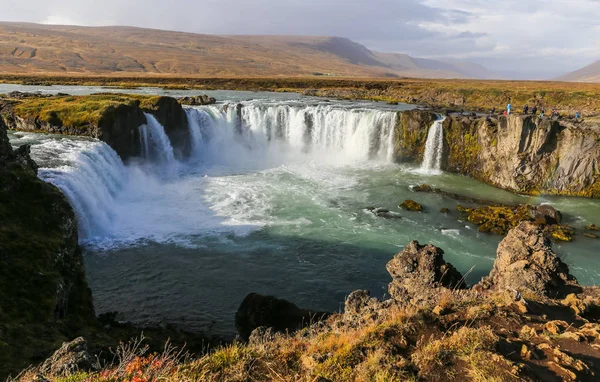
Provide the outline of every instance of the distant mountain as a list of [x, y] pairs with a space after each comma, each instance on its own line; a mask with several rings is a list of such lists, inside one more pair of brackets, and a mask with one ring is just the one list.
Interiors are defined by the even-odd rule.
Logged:
[[561, 81], [582, 82], [600, 82], [600, 60], [599, 60], [583, 68], [573, 72], [567, 74], [557, 78], [555, 79]]
[[0, 73], [28, 74], [97, 75], [162, 75], [232, 77], [243, 76], [300, 76], [321, 75], [343, 77], [388, 77], [457, 78], [491, 78], [495, 76], [481, 65], [457, 60], [437, 60], [414, 58], [404, 54], [383, 53], [372, 51], [362, 45], [345, 38], [332, 37], [276, 36], [218, 36], [117, 26], [113, 27], [92, 27], [48, 25], [0, 22]]

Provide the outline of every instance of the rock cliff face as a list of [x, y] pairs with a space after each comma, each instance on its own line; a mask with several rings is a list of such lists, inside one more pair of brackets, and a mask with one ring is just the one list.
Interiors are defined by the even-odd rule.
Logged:
[[156, 97], [156, 101], [150, 105], [146, 104], [142, 105], [140, 101], [135, 99], [115, 106], [107, 106], [95, 122], [77, 126], [72, 126], [64, 124], [56, 113], [43, 119], [39, 116], [31, 117], [21, 117], [15, 110], [15, 103], [34, 96], [25, 94], [22, 98], [16, 101], [12, 100], [0, 100], [0, 115], [9, 129], [22, 131], [69, 135], [87, 136], [99, 139], [107, 143], [125, 160], [141, 154], [140, 136], [138, 127], [147, 123], [144, 112], [152, 114], [163, 126], [174, 148], [176, 156], [180, 158], [188, 156], [191, 148], [188, 125], [187, 116], [183, 108], [176, 99], [169, 97]]
[[155, 105], [155, 109], [148, 112], [154, 115], [159, 122], [164, 126], [166, 134], [168, 135], [177, 157], [184, 157], [189, 155], [191, 148], [191, 141], [189, 132], [187, 116], [182, 106], [175, 98], [169, 97], [161, 97]]
[[516, 192], [530, 194], [553, 194], [595, 197], [600, 197], [600, 129], [591, 127], [579, 127], [572, 124], [544, 119], [540, 121], [533, 116], [501, 116], [497, 122], [484, 119], [470, 120], [451, 118], [444, 125], [448, 153], [445, 165], [446, 170], [467, 174], [486, 182]]
[[414, 161], [421, 160], [424, 152], [428, 129], [437, 118], [436, 114], [428, 111], [414, 110], [400, 112], [398, 116], [394, 132], [394, 159], [398, 162]]
[[82, 255], [77, 243], [77, 225], [74, 213], [66, 199], [56, 187], [40, 180], [37, 176], [37, 167], [29, 156], [29, 146], [24, 146], [13, 152], [8, 139], [4, 122], [0, 120], [0, 214], [0, 379], [8, 373], [17, 372], [53, 349], [61, 342], [83, 327], [94, 324], [95, 318], [90, 291], [85, 280]]
[[[453, 116], [446, 119], [443, 126], [444, 132], [444, 149], [442, 170], [468, 175], [495, 186], [515, 192], [534, 195], [543, 194], [582, 196], [587, 197], [600, 197], [600, 130], [598, 126], [575, 125], [569, 122], [555, 121], [528, 116], [510, 115], [494, 119]], [[396, 131], [395, 146], [395, 157], [397, 161], [422, 162], [428, 128], [434, 119], [426, 117], [427, 111], [413, 111], [403, 113]]]

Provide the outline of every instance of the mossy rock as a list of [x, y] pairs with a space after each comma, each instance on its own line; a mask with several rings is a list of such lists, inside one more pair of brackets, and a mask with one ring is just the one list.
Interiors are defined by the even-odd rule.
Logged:
[[407, 211], [411, 211], [418, 212], [422, 211], [423, 209], [422, 205], [417, 202], [413, 200], [406, 200], [400, 204], [399, 207]]
[[550, 233], [551, 237], [557, 241], [565, 242], [569, 242], [573, 241], [574, 234], [574, 230], [568, 226], [560, 225], [554, 225], [552, 226], [548, 226], [548, 230]]
[[413, 191], [418, 192], [432, 192], [433, 190], [433, 189], [430, 185], [426, 184], [421, 184], [423, 185], [419, 185], [412, 188]]
[[597, 226], [593, 224], [592, 224], [588, 226], [587, 225], [587, 229], [593, 231], [600, 231], [600, 227]]

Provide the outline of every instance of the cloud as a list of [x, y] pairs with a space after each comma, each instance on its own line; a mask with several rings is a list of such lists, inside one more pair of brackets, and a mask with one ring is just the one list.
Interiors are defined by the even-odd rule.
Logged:
[[0, 0], [1, 17], [10, 21], [26, 21], [59, 24], [98, 25], [126, 25], [214, 34], [263, 34], [330, 35], [347, 37], [380, 51], [406, 53], [416, 56], [435, 58], [450, 56], [487, 64], [491, 69], [527, 72], [559, 73], [579, 68], [600, 57], [600, 28], [597, 20], [600, 0], [532, 0], [525, 3], [515, 0], [239, 0], [218, 0], [102, 0]]

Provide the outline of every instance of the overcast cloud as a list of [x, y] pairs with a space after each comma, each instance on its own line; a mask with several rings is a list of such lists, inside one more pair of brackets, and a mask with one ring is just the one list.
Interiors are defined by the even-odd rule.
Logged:
[[404, 53], [419, 57], [452, 57], [478, 62], [495, 71], [537, 78], [550, 77], [580, 68], [600, 58], [600, 0], [469, 0], [188, 0], [0, 0], [0, 19], [4, 21], [25, 21], [57, 24], [98, 25], [126, 25], [212, 34], [263, 34], [332, 35], [350, 38], [374, 50]]

